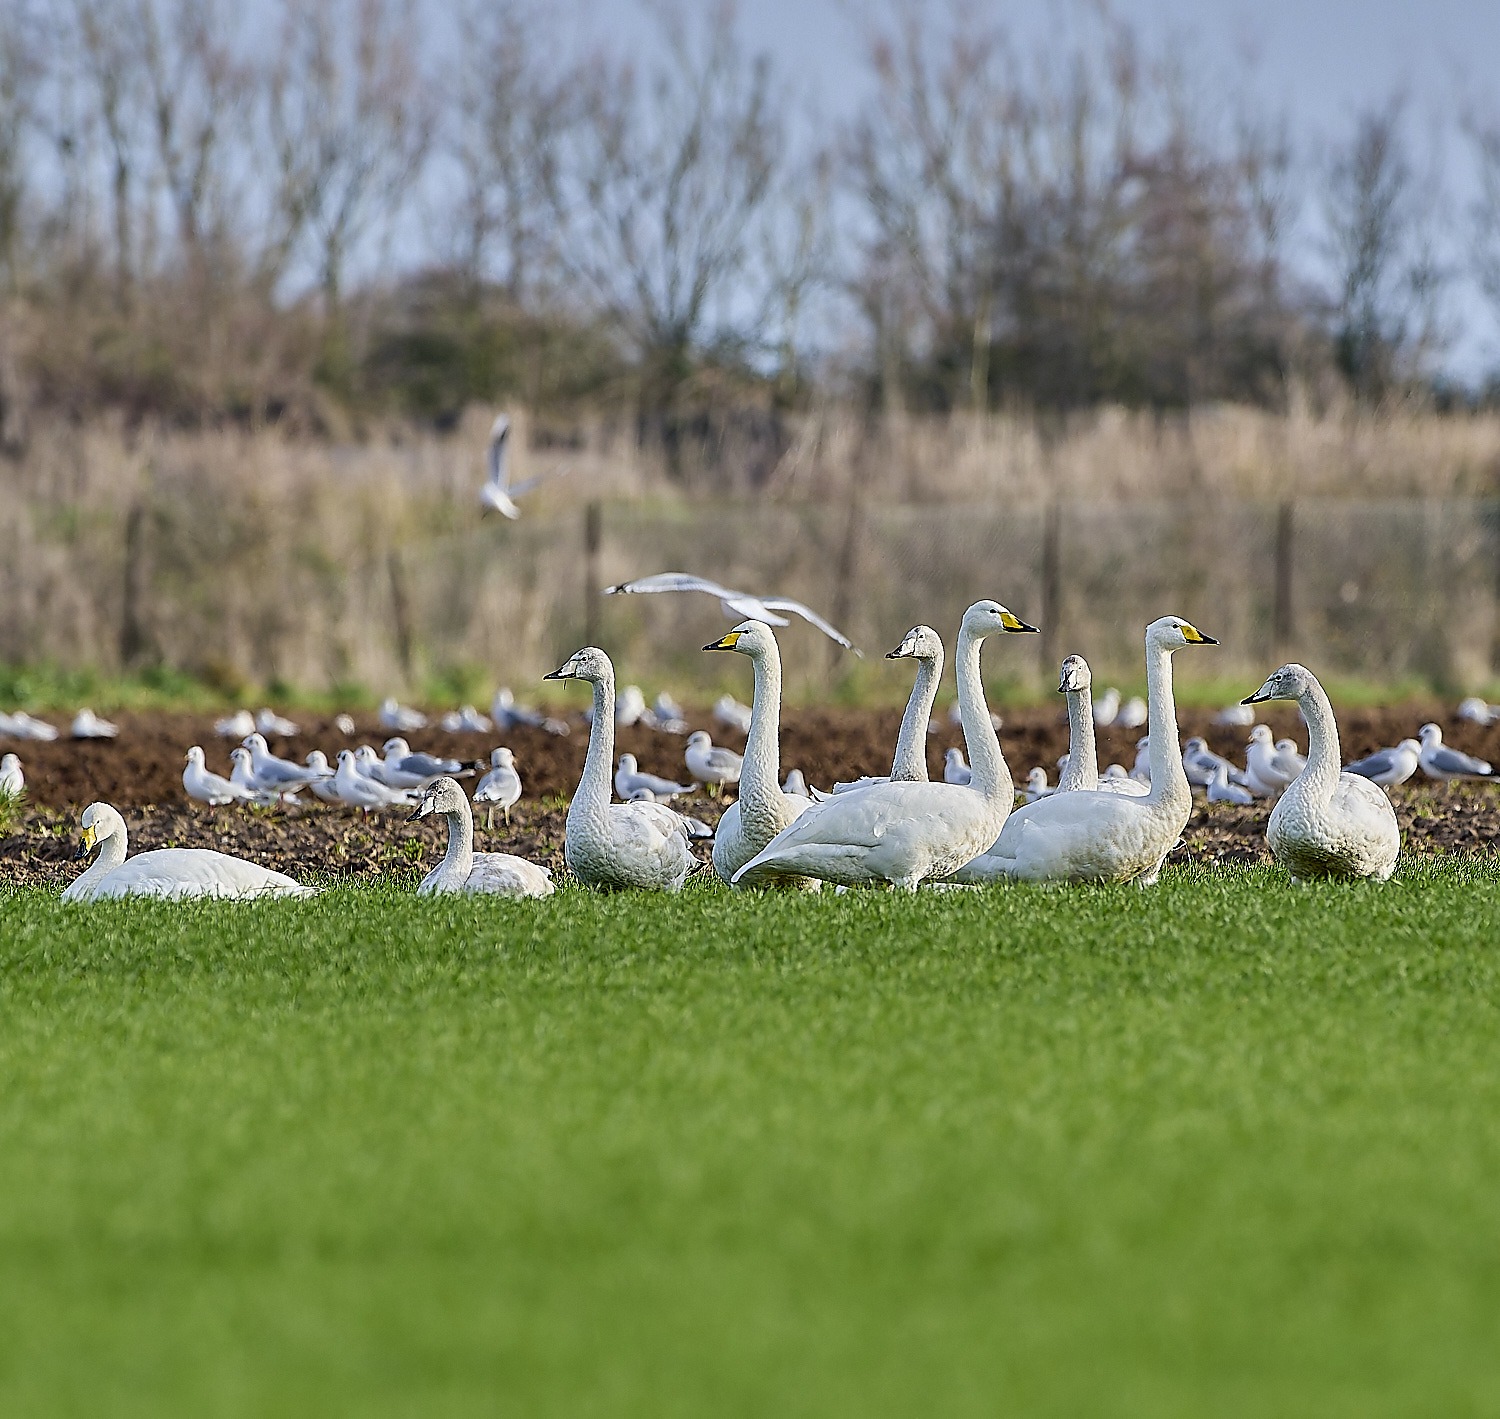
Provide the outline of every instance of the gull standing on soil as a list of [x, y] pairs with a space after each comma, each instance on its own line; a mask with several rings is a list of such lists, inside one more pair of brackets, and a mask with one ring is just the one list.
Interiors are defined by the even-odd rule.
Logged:
[[378, 716], [380, 726], [385, 729], [405, 733], [426, 728], [428, 721], [427, 716], [419, 711], [400, 705], [395, 698], [387, 698], [381, 704]]
[[344, 749], [339, 751], [334, 786], [341, 801], [348, 806], [359, 808], [367, 815], [373, 809], [384, 809], [399, 806], [410, 806], [414, 801], [406, 790], [393, 788], [363, 772], [357, 754], [362, 753], [374, 761], [374, 750], [363, 745], [359, 752]]
[[963, 749], [951, 746], [946, 752], [943, 779], [947, 783], [962, 786], [969, 786], [972, 781], [972, 770], [965, 760]]
[[1035, 631], [998, 602], [983, 600], [970, 605], [963, 618], [954, 656], [964, 735], [974, 775], [970, 787], [933, 782], [889, 782], [830, 797], [806, 811], [735, 875], [736, 885], [792, 876], [814, 876], [845, 886], [882, 883], [913, 892], [925, 878], [947, 876], [991, 842], [1014, 805], [1013, 782], [989, 718], [980, 673], [980, 645], [993, 633]]
[[566, 721], [548, 717], [530, 707], [517, 704], [509, 687], [502, 686], [497, 691], [491, 705], [491, 715], [496, 729], [502, 733], [521, 725], [541, 728], [555, 736], [568, 736], [571, 731]]
[[82, 902], [133, 895], [144, 895], [174, 899], [201, 897], [244, 899], [248, 898], [316, 895], [317, 889], [305, 886], [285, 875], [210, 849], [160, 849], [143, 853], [127, 860], [127, 829], [122, 817], [112, 806], [96, 801], [83, 813], [81, 846], [74, 859], [86, 857], [97, 847], [98, 859], [62, 893], [63, 902]]
[[71, 738], [79, 740], [113, 739], [119, 735], [119, 727], [97, 715], [90, 708], [84, 707], [77, 712], [71, 727]]
[[25, 782], [22, 766], [18, 756], [13, 753], [6, 753], [0, 760], [0, 798], [11, 799], [19, 797], [24, 790]]
[[470, 704], [465, 704], [457, 711], [446, 712], [441, 718], [440, 726], [445, 733], [489, 733], [493, 728], [492, 720], [479, 712], [476, 707]]
[[1380, 749], [1360, 760], [1345, 766], [1345, 772], [1359, 775], [1387, 788], [1406, 782], [1416, 771], [1419, 764], [1422, 746], [1417, 740], [1408, 738], [1391, 748]]
[[739, 620], [752, 619], [777, 627], [787, 626], [791, 623], [777, 612], [786, 611], [803, 618], [827, 636], [859, 657], [863, 655], [848, 638], [804, 604], [787, 598], [773, 597], [763, 598], [726, 588], [716, 582], [684, 573], [666, 572], [611, 586], [605, 590], [604, 595], [680, 592], [701, 592], [717, 597], [726, 616]]
[[487, 477], [481, 489], [480, 498], [482, 513], [496, 512], [510, 520], [518, 519], [521, 512], [514, 499], [531, 491], [548, 479], [566, 472], [566, 468], [553, 469], [518, 483], [511, 482], [509, 472], [509, 444], [511, 433], [511, 421], [507, 415], [499, 414], [492, 425], [487, 445]]
[[232, 767], [230, 782], [238, 788], [245, 790], [248, 800], [262, 806], [271, 806], [280, 801], [281, 795], [275, 791], [267, 791], [261, 788], [252, 767], [250, 751], [242, 746], [236, 746], [230, 753]]
[[522, 897], [547, 897], [554, 892], [550, 869], [509, 854], [488, 852], [476, 853], [473, 849], [473, 821], [470, 805], [457, 781], [448, 776], [439, 776], [426, 788], [409, 822], [440, 812], [446, 819], [448, 835], [447, 852], [442, 862], [419, 884], [418, 895], [461, 893], [483, 893]]
[[622, 800], [632, 800], [642, 788], [650, 791], [654, 801], [665, 801], [677, 796], [691, 792], [691, 785], [684, 785], [639, 770], [635, 755], [622, 752], [614, 778], [615, 789]]
[[1198, 736], [1192, 736], [1185, 742], [1182, 753], [1184, 769], [1191, 786], [1206, 788], [1214, 781], [1220, 767], [1224, 768], [1226, 775], [1238, 772], [1230, 762], [1209, 749], [1205, 740]]
[[315, 748], [306, 755], [305, 762], [308, 767], [318, 772], [320, 777], [309, 784], [310, 791], [320, 800], [331, 805], [338, 805], [342, 803], [333, 776], [335, 772], [328, 762], [324, 751]]
[[800, 768], [793, 767], [788, 773], [782, 785], [784, 792], [804, 797], [812, 797], [806, 780]]
[[1056, 787], [1049, 786], [1046, 769], [1038, 766], [1029, 771], [1026, 787], [1022, 791], [1028, 803], [1034, 803], [1057, 792]]
[[1303, 666], [1293, 663], [1282, 666], [1244, 703], [1253, 704], [1272, 699], [1296, 699], [1309, 730], [1309, 754], [1303, 769], [1287, 787], [1270, 815], [1265, 837], [1277, 861], [1299, 882], [1313, 876], [1389, 879], [1393, 871], [1400, 849], [1400, 833], [1393, 808], [1385, 794], [1367, 778], [1341, 771], [1337, 724], [1331, 705], [1317, 678]]
[[299, 734], [299, 727], [293, 722], [278, 715], [271, 708], [263, 708], [256, 713], [255, 720], [256, 730], [268, 737], [292, 737]]
[[1443, 745], [1441, 728], [1433, 722], [1421, 727], [1419, 763], [1425, 774], [1432, 779], [1451, 782], [1456, 779], [1486, 777], [1493, 775], [1492, 766], [1487, 762]]
[[1121, 702], [1121, 693], [1116, 687], [1107, 687], [1099, 698], [1093, 701], [1092, 710], [1093, 720], [1096, 728], [1107, 728], [1114, 725], [1119, 713]]
[[1305, 763], [1294, 751], [1289, 755], [1275, 744], [1269, 726], [1257, 723], [1247, 744], [1247, 767], [1245, 773], [1245, 784], [1257, 797], [1277, 797], [1301, 771]]
[[742, 772], [743, 758], [728, 749], [714, 746], [707, 731], [697, 731], [689, 737], [684, 754], [686, 765], [695, 782], [704, 784], [711, 795], [717, 795], [724, 786], [738, 783]]
[[1113, 726], [1124, 729], [1133, 729], [1147, 724], [1149, 716], [1146, 701], [1138, 696], [1133, 696], [1121, 706], [1113, 721]]
[[[182, 778], [184, 788], [190, 798], [216, 807], [234, 802], [266, 802], [266, 796], [243, 783], [227, 779], [207, 769], [204, 751], [200, 746], [193, 746], [188, 750]], [[248, 761], [248, 751], [240, 750], [244, 754]]]
[[613, 760], [615, 729], [611, 712], [615, 687], [614, 668], [605, 651], [586, 646], [545, 679], [581, 679], [592, 685], [594, 713], [587, 756], [579, 785], [568, 808], [564, 858], [572, 871], [589, 887], [638, 888], [679, 891], [696, 861], [688, 844], [688, 830], [680, 815], [664, 805], [641, 802], [614, 804], [610, 801], [610, 765]]
[[1129, 775], [1134, 781], [1150, 784], [1152, 771], [1151, 765], [1150, 748], [1151, 740], [1149, 734], [1137, 741], [1137, 754]]
[[250, 753], [251, 769], [260, 788], [281, 793], [294, 793], [313, 781], [327, 776], [316, 769], [274, 756], [269, 751], [265, 736], [257, 732], [246, 737], [242, 744]]
[[1252, 804], [1253, 796], [1249, 790], [1229, 780], [1230, 765], [1227, 760], [1219, 759], [1214, 768], [1213, 774], [1206, 786], [1208, 802], [1227, 802], [1242, 806]]
[[496, 805], [501, 808], [508, 826], [510, 808], [521, 798], [522, 783], [514, 762], [513, 752], [507, 747], [498, 747], [492, 751], [491, 760], [492, 767], [479, 782], [474, 794], [474, 802], [486, 804], [488, 810], [487, 831], [493, 831], [493, 815]]
[[472, 775], [459, 761], [411, 751], [408, 741], [402, 737], [397, 736], [386, 740], [383, 746], [384, 762], [372, 775], [392, 788], [412, 789], [425, 786], [428, 781], [440, 775], [463, 777]]

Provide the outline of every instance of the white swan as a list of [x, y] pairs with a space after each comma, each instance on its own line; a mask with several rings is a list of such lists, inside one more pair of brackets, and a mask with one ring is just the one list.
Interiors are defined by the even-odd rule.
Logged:
[[610, 767], [613, 759], [615, 730], [612, 711], [615, 686], [614, 667], [603, 650], [587, 646], [545, 679], [580, 679], [592, 683], [594, 712], [587, 755], [579, 786], [568, 809], [564, 856], [570, 869], [587, 885], [602, 887], [633, 887], [679, 891], [695, 861], [688, 845], [687, 829], [680, 815], [664, 805], [640, 802], [613, 805], [610, 801]]
[[445, 815], [449, 839], [445, 858], [420, 884], [417, 894], [480, 893], [525, 897], [546, 897], [554, 893], [550, 870], [510, 854], [473, 852], [473, 820], [470, 805], [455, 779], [441, 775], [427, 787], [409, 821], [421, 819], [435, 812]]
[[1148, 786], [1126, 776], [1123, 770], [1117, 775], [1100, 776], [1098, 771], [1094, 713], [1091, 701], [1091, 670], [1083, 656], [1072, 654], [1062, 661], [1058, 690], [1066, 696], [1069, 725], [1069, 751], [1059, 762], [1064, 766], [1054, 792], [1100, 791], [1142, 796], [1149, 792]]
[[122, 816], [110, 805], [98, 801], [87, 808], [81, 818], [82, 836], [77, 858], [84, 858], [97, 847], [97, 860], [63, 892], [61, 900], [71, 902], [140, 895], [177, 899], [192, 897], [242, 899], [269, 896], [312, 896], [318, 889], [305, 886], [285, 875], [216, 851], [201, 849], [163, 849], [145, 852], [127, 860], [127, 830]]
[[1145, 638], [1150, 716], [1153, 729], [1150, 739], [1151, 791], [1143, 797], [1088, 790], [1056, 794], [1020, 809], [1006, 821], [992, 848], [954, 875], [956, 881], [970, 883], [1009, 880], [1040, 881], [1139, 881], [1145, 886], [1155, 881], [1162, 861], [1176, 843], [1192, 811], [1191, 791], [1181, 761], [1172, 688], [1171, 654], [1189, 644], [1218, 644], [1182, 618], [1164, 617], [1148, 625]]
[[[909, 630], [900, 645], [886, 655], [887, 659], [912, 657], [919, 661], [918, 672], [904, 712], [889, 776], [863, 776], [857, 780], [836, 782], [832, 793], [850, 792], [876, 783], [928, 781], [925, 738], [932, 724], [932, 707], [941, 677], [944, 659], [943, 645], [936, 631], [927, 625], [919, 625]], [[962, 752], [951, 748], [947, 754], [944, 782], [968, 784], [968, 770], [964, 765], [962, 778], [952, 777], [955, 753], [959, 765], [963, 764]]]
[[[712, 854], [713, 867], [722, 880], [732, 884], [736, 871], [755, 856], [812, 805], [810, 797], [789, 795], [779, 783], [779, 723], [782, 677], [779, 648], [769, 625], [751, 618], [703, 649], [707, 651], [733, 651], [750, 658], [754, 675], [752, 715], [739, 781], [737, 801], [727, 809], [717, 826]], [[782, 879], [782, 885], [818, 891], [822, 882], [810, 877]]]
[[513, 751], [504, 746], [493, 749], [491, 757], [492, 768], [480, 781], [476, 788], [473, 802], [487, 804], [487, 830], [493, 830], [493, 815], [496, 805], [501, 807], [508, 825], [510, 808], [521, 798], [523, 786], [514, 762]]
[[980, 648], [985, 637], [998, 632], [1031, 632], [1035, 630], [998, 603], [985, 599], [968, 608], [961, 624], [955, 660], [965, 739], [973, 772], [971, 787], [925, 782], [875, 784], [818, 802], [735, 874], [736, 886], [787, 876], [814, 876], [843, 885], [885, 882], [912, 891], [925, 878], [950, 874], [991, 841], [1013, 805], [1013, 785], [985, 704], [980, 672]]
[[1274, 699], [1296, 699], [1309, 729], [1309, 752], [1306, 766], [1286, 789], [1270, 815], [1266, 837], [1273, 854], [1297, 882], [1313, 876], [1389, 879], [1400, 849], [1400, 833], [1393, 808], [1381, 789], [1362, 776], [1342, 772], [1336, 719], [1327, 696], [1313, 673], [1295, 662], [1278, 668], [1244, 703], [1248, 705]]

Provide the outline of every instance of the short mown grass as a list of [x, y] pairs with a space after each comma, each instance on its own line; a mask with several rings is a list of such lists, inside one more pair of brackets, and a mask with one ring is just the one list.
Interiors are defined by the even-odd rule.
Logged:
[[941, 896], [739, 897], [696, 883], [677, 899], [564, 891], [544, 903], [420, 900], [397, 889], [339, 888], [307, 903], [62, 906], [52, 894], [0, 891], [0, 1411], [7, 1415], [746, 1415], [1368, 1416], [1500, 1414], [1500, 870], [1454, 862], [1410, 866], [1388, 887], [1290, 886], [1279, 872], [1169, 869], [1158, 889], [1016, 889]]

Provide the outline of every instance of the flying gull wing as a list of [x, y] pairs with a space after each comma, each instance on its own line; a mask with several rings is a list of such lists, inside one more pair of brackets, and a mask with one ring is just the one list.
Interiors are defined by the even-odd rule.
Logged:
[[803, 618], [843, 647], [849, 649], [858, 657], [863, 658], [863, 654], [848, 638], [804, 604], [796, 601], [784, 598], [765, 598], [763, 605], [774, 610], [791, 612]]

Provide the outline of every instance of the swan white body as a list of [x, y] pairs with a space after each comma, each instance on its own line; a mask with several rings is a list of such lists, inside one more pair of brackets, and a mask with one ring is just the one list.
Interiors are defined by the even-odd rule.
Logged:
[[754, 619], [773, 626], [786, 626], [791, 623], [777, 612], [787, 611], [803, 618], [831, 639], [858, 656], [863, 655], [845, 635], [802, 603], [787, 598], [759, 597], [730, 589], [704, 578], [677, 572], [666, 572], [607, 587], [605, 595], [622, 594], [700, 592], [715, 596], [727, 616], [743, 619]]
[[110, 805], [96, 802], [83, 812], [80, 857], [99, 847], [96, 861], [62, 893], [62, 901], [81, 902], [135, 895], [143, 895], [175, 899], [198, 897], [233, 899], [316, 895], [316, 891], [283, 874], [213, 850], [193, 849], [164, 849], [145, 852], [127, 860], [127, 833], [123, 817]]
[[[789, 795], [779, 783], [779, 723], [782, 677], [779, 649], [769, 626], [752, 618], [703, 649], [731, 651], [748, 656], [753, 665], [754, 685], [751, 722], [738, 785], [738, 799], [723, 815], [716, 830], [712, 855], [714, 870], [724, 882], [733, 884], [735, 873], [813, 805], [810, 797]], [[810, 877], [782, 879], [780, 884], [805, 890], [820, 890], [822, 882]]]
[[1143, 798], [1150, 790], [1149, 781], [1145, 782], [1130, 777], [1120, 764], [1111, 764], [1100, 777], [1097, 787], [1098, 791], [1114, 793]]
[[985, 704], [980, 676], [980, 648], [985, 637], [998, 632], [1034, 631], [995, 601], [979, 601], [965, 612], [954, 657], [965, 738], [974, 775], [970, 786], [923, 782], [888, 782], [833, 796], [808, 809], [735, 875], [736, 885], [790, 876], [813, 876], [845, 886], [883, 882], [912, 891], [926, 878], [948, 876], [991, 841], [1013, 805], [1014, 787]]
[[1421, 727], [1419, 765], [1428, 777], [1442, 781], [1473, 777], [1489, 777], [1493, 773], [1491, 764], [1443, 745], [1441, 728], [1433, 722]]
[[1396, 746], [1379, 750], [1365, 758], [1345, 766], [1345, 771], [1368, 779], [1384, 787], [1396, 786], [1410, 779], [1419, 766], [1421, 746], [1416, 739], [1405, 739]]
[[17, 798], [24, 790], [25, 785], [24, 774], [21, 763], [17, 755], [13, 753], [6, 753], [0, 760], [0, 797]]
[[1277, 861], [1289, 871], [1294, 882], [1317, 876], [1389, 879], [1400, 849], [1400, 833], [1393, 808], [1382, 790], [1365, 777], [1341, 771], [1337, 723], [1329, 700], [1315, 676], [1302, 665], [1288, 664], [1276, 670], [1246, 704], [1273, 699], [1296, 699], [1309, 729], [1309, 751], [1306, 767], [1286, 788], [1270, 815], [1266, 839]]
[[523, 785], [514, 763], [513, 751], [503, 746], [492, 751], [491, 760], [492, 768], [480, 781], [474, 793], [474, 802], [487, 805], [488, 813], [487, 828], [493, 829], [493, 813], [496, 806], [500, 807], [508, 824], [510, 808], [521, 798]]
[[522, 897], [545, 897], [554, 893], [550, 870], [507, 853], [476, 853], [473, 849], [473, 819], [469, 804], [456, 780], [442, 775], [429, 784], [409, 821], [419, 819], [436, 812], [445, 815], [449, 842], [444, 860], [424, 878], [418, 889], [418, 895], [457, 893], [494, 894]]
[[665, 805], [644, 802], [610, 803], [610, 768], [614, 752], [614, 669], [606, 653], [590, 646], [578, 652], [546, 679], [578, 678], [592, 683], [594, 713], [584, 771], [568, 810], [565, 851], [568, 867], [589, 886], [679, 891], [694, 863], [683, 818]]
[[1171, 654], [1187, 644], [1217, 644], [1180, 617], [1164, 617], [1148, 626], [1145, 639], [1151, 722], [1150, 751], [1151, 790], [1143, 796], [1084, 790], [1051, 795], [1012, 813], [991, 848], [954, 875], [962, 883], [994, 881], [1137, 881], [1146, 886], [1155, 881], [1163, 859], [1177, 842], [1191, 814], [1192, 798], [1181, 760], [1172, 687]]

